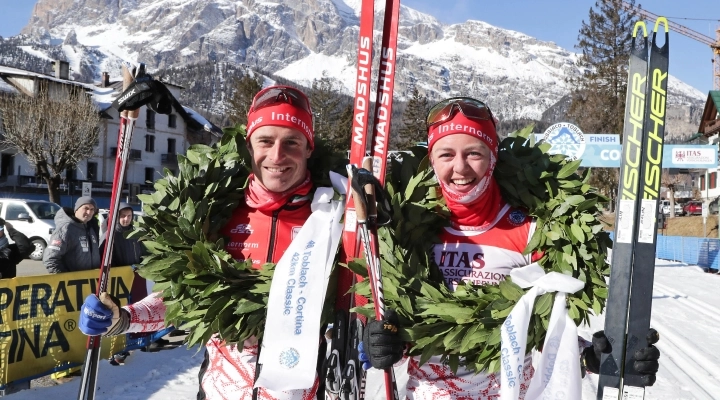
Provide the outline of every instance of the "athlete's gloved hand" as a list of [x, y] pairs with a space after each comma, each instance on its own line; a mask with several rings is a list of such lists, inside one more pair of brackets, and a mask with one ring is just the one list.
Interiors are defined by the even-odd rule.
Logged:
[[[634, 361], [633, 365], [635, 372], [641, 375], [644, 386], [652, 386], [655, 382], [659, 364], [660, 351], [653, 345], [659, 341], [659, 335], [657, 331], [651, 328], [648, 332], [647, 337], [647, 346], [636, 351], [634, 355]], [[582, 354], [582, 363], [586, 370], [593, 373], [599, 373], [600, 367], [600, 362], [602, 354], [607, 354], [611, 352], [611, 346], [603, 330], [593, 334], [592, 342], [592, 346], [585, 349]]]
[[391, 309], [387, 309], [382, 321], [372, 320], [369, 321], [364, 331], [363, 340], [358, 346], [359, 358], [363, 363], [363, 369], [368, 370], [371, 366], [380, 369], [385, 369], [391, 367], [397, 362], [402, 359], [405, 345], [398, 332], [399, 320], [395, 311]]
[[94, 294], [89, 295], [85, 300], [80, 311], [79, 328], [84, 334], [92, 336], [98, 335], [107, 336], [114, 336], [125, 332], [129, 326], [129, 313], [125, 310], [120, 308], [118, 300], [106, 292], [102, 292], [99, 298]]

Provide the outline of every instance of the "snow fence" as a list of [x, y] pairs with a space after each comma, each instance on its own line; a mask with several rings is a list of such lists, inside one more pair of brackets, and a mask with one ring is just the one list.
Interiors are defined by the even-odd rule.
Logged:
[[[656, 253], [656, 258], [681, 262], [691, 265], [697, 265], [704, 268], [718, 271], [720, 268], [720, 239], [678, 236], [667, 236], [658, 234], [657, 238]], [[611, 239], [614, 239], [614, 232], [611, 232]]]

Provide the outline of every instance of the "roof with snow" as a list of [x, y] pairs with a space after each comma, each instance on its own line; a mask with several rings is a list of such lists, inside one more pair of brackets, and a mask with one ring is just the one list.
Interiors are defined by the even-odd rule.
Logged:
[[0, 79], [0, 92], [17, 93], [19, 93], [17, 89], [13, 86], [9, 84], [2, 79]]
[[[106, 87], [102, 87], [92, 84], [57, 78], [52, 76], [11, 67], [0, 66], [0, 91], [12, 92], [19, 93], [18, 89], [4, 80], [10, 77], [18, 77], [37, 78], [58, 83], [82, 87], [90, 93], [93, 101], [101, 113], [110, 108], [113, 101], [122, 91], [122, 82], [114, 82], [110, 85]], [[192, 129], [199, 130], [204, 130], [208, 129], [219, 130], [219, 128], [211, 123], [195, 111], [188, 107], [183, 106], [173, 97], [173, 107], [176, 111]], [[182, 89], [184, 88], [181, 86], [166, 82], [161, 82], [165, 85], [169, 85]]]
[[[11, 67], [0, 66], [0, 78], [6, 78], [14, 76], [18, 77], [37, 78], [62, 84], [77, 86], [81, 87], [90, 93], [94, 102], [100, 111], [103, 111], [109, 108], [117, 93], [116, 93], [112, 87], [99, 87], [93, 84], [58, 78], [52, 76]], [[18, 89], [12, 88], [17, 92]]]
[[720, 133], [720, 91], [716, 90], [709, 90], [701, 121], [698, 131], [708, 137], [718, 133]]

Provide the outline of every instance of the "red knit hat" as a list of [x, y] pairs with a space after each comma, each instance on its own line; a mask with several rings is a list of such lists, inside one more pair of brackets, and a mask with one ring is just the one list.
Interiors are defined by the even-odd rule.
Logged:
[[498, 151], [498, 137], [492, 120], [479, 120], [467, 118], [463, 113], [458, 110], [455, 115], [444, 122], [433, 125], [429, 128], [428, 135], [428, 150], [431, 151], [434, 144], [441, 138], [454, 134], [465, 134], [481, 139], [495, 155]]
[[263, 126], [281, 126], [295, 129], [301, 132], [306, 138], [311, 149], [314, 149], [314, 133], [312, 112], [306, 95], [297, 89], [287, 86], [271, 86], [257, 93], [254, 98], [248, 114], [247, 141], [254, 131]]

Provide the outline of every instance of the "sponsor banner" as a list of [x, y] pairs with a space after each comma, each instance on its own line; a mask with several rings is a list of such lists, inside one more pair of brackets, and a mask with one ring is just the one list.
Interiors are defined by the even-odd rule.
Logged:
[[557, 123], [551, 126], [543, 133], [542, 140], [552, 145], [550, 152], [552, 154], [563, 154], [572, 160], [576, 160], [582, 157], [587, 144], [586, 139], [586, 135], [576, 126], [572, 124], [563, 122]]
[[[713, 145], [665, 145], [663, 152], [662, 168], [697, 168], [701, 169], [716, 168], [718, 165], [717, 147]], [[590, 145], [586, 143], [583, 147], [582, 153], [573, 152], [570, 156], [574, 159], [578, 158], [582, 159], [581, 167], [596, 167], [619, 168], [622, 155], [622, 146], [618, 144], [595, 143]], [[554, 155], [558, 153], [553, 145], [551, 151]], [[586, 138], [591, 135], [585, 135]]]
[[[584, 140], [587, 145], [621, 145], [620, 135], [614, 134], [584, 134]], [[540, 134], [535, 134], [535, 138], [536, 142], [544, 140], [545, 134], [544, 133]]]
[[[99, 270], [93, 270], [46, 275], [28, 276], [0, 280], [0, 384], [5, 384], [33, 376], [46, 374], [55, 368], [67, 363], [84, 363], [87, 338], [78, 328], [79, 312], [85, 297], [95, 292], [98, 278]], [[122, 306], [128, 303], [134, 276], [132, 268], [128, 267], [114, 267], [108, 284], [109, 292], [119, 299]], [[125, 335], [121, 335], [102, 340], [101, 358], [105, 359], [110, 355], [123, 349], [125, 345]]]
[[679, 167], [683, 165], [694, 165], [698, 164], [705, 165], [710, 165], [717, 164], [717, 148], [714, 146], [708, 146], [704, 148], [694, 146], [692, 147], [673, 147], [669, 152], [673, 164]]

